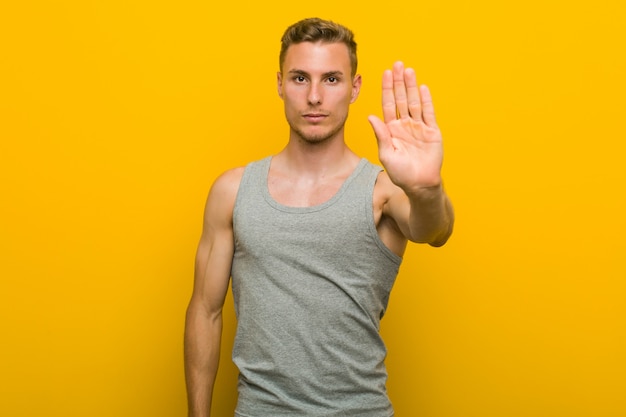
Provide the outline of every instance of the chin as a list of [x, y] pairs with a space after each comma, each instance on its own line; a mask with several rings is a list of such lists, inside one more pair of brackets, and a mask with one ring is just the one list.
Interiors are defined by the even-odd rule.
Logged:
[[320, 144], [326, 142], [336, 136], [340, 129], [341, 128], [320, 130], [318, 129], [310, 129], [306, 130], [300, 129], [293, 129], [302, 142], [309, 144]]
[[299, 135], [302, 141], [311, 144], [317, 144], [325, 142], [330, 139], [331, 136], [327, 135], [323, 135], [319, 134], [321, 135]]

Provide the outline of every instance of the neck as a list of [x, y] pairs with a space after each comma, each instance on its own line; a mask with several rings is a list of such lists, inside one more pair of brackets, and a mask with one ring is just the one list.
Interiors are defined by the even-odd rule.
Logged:
[[318, 178], [333, 175], [355, 165], [360, 158], [350, 150], [343, 140], [325, 141], [321, 143], [308, 143], [296, 140], [290, 140], [287, 145], [274, 159], [281, 168], [292, 175], [317, 177]]

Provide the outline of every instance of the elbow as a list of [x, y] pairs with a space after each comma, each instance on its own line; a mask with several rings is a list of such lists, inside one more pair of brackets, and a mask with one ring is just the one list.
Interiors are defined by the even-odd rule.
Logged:
[[208, 305], [206, 302], [198, 297], [193, 296], [187, 308], [185, 317], [187, 323], [208, 322], [214, 322], [221, 319], [222, 313], [222, 308], [220, 307]]
[[449, 238], [450, 237], [446, 237], [442, 239], [438, 239], [427, 243], [432, 247], [434, 247], [436, 248], [444, 246], [447, 242]]
[[440, 247], [445, 245], [449, 239], [452, 234], [454, 223], [451, 219], [443, 225], [438, 226], [440, 227], [430, 229], [429, 231], [422, 229], [413, 234], [413, 237], [408, 238], [413, 242], [418, 243], [427, 244], [433, 247]]
[[445, 245], [448, 241], [452, 234], [454, 225], [454, 221], [450, 220], [444, 229], [427, 242], [430, 246], [435, 247], [441, 247]]

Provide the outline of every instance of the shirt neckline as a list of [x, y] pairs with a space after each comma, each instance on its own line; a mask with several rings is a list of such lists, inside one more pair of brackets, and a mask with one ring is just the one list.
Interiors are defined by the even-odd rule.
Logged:
[[284, 205], [275, 200], [270, 194], [268, 184], [269, 170], [271, 165], [272, 155], [262, 160], [263, 164], [262, 169], [263, 174], [260, 179], [262, 182], [263, 197], [269, 205], [280, 211], [291, 213], [310, 213], [323, 210], [333, 205], [338, 200], [339, 200], [348, 188], [351, 183], [359, 174], [363, 170], [367, 163], [367, 159], [362, 157], [353, 171], [346, 179], [336, 193], [330, 198], [324, 202], [313, 206], [299, 207]]

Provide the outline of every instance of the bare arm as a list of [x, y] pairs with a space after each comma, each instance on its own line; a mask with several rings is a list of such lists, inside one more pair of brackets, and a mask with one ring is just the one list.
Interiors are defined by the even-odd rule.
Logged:
[[[383, 209], [384, 214], [394, 219], [402, 234], [411, 241], [419, 243], [426, 243], [436, 247], [443, 246], [452, 234], [454, 222], [454, 213], [452, 205], [441, 184], [430, 188], [423, 188], [411, 195], [391, 183], [390, 188], [396, 188], [391, 191], [391, 197]], [[391, 182], [387, 176], [387, 182]]]
[[227, 172], [216, 180], [209, 194], [205, 208], [203, 229], [196, 255], [194, 285], [192, 296], [187, 310], [185, 329], [185, 371], [189, 412], [189, 417], [209, 417], [210, 413], [213, 388], [219, 363], [222, 328], [222, 310], [228, 287], [234, 249], [232, 216], [235, 199], [243, 169], [236, 169]]
[[372, 115], [369, 119], [378, 140], [380, 160], [386, 170], [390, 183], [384, 186], [388, 188], [390, 197], [383, 209], [383, 213], [393, 218], [404, 236], [409, 240], [439, 246], [445, 244], [452, 232], [454, 217], [452, 206], [443, 188], [441, 176], [441, 169], [443, 161], [443, 145], [441, 132], [436, 122], [433, 104], [429, 89], [424, 85], [418, 86], [414, 72], [411, 68], [405, 69], [401, 62], [396, 62], [392, 70], [388, 70], [383, 74], [382, 99], [384, 122]]

